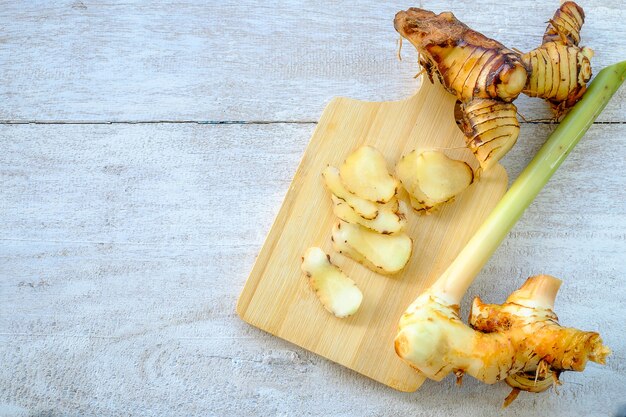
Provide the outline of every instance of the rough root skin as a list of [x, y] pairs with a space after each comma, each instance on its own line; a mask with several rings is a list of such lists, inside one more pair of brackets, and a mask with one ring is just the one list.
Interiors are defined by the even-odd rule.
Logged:
[[[450, 11], [436, 15], [431, 11], [415, 8], [397, 13], [394, 22], [395, 29], [416, 47], [420, 55], [420, 62], [432, 82], [434, 76], [462, 104], [461, 110], [466, 112], [463, 118], [467, 145], [476, 155], [483, 170], [489, 169], [515, 142], [519, 130], [514, 106], [507, 108], [506, 104], [514, 100], [521, 92], [527, 82], [527, 69], [519, 54], [507, 48], [498, 42], [471, 29], [461, 22]], [[502, 104], [507, 118], [506, 125], [498, 126], [498, 121], [488, 124], [489, 128], [477, 126], [491, 117], [487, 115], [478, 118], [476, 114], [467, 113], [467, 108], [472, 108], [483, 101], [492, 105]], [[497, 140], [498, 144], [487, 145], [490, 140]], [[498, 147], [505, 152], [493, 152]], [[509, 120], [508, 115], [513, 117], [513, 121]]]
[[602, 342], [599, 334], [560, 326], [552, 309], [555, 297], [561, 281], [546, 274], [530, 278], [501, 305], [484, 304], [476, 297], [473, 305], [468, 326], [461, 321], [457, 305], [447, 305], [435, 294], [428, 291], [418, 297], [401, 318], [395, 342], [395, 348], [398, 355], [429, 378], [439, 381], [451, 372], [458, 376], [466, 373], [490, 385], [504, 379], [514, 390], [505, 403], [507, 406], [517, 395], [517, 390], [540, 392], [558, 383], [558, 377], [563, 370], [583, 371], [588, 360], [603, 364], [610, 351]]
[[[542, 45], [526, 54], [508, 49], [504, 45], [473, 30], [461, 22], [450, 11], [438, 14], [414, 7], [397, 13], [394, 20], [395, 29], [415, 46], [419, 53], [419, 61], [432, 82], [435, 77], [461, 104], [460, 109], [467, 114], [456, 118], [466, 121], [462, 127], [466, 137], [467, 146], [474, 152], [484, 170], [494, 165], [515, 143], [519, 130], [514, 106], [505, 110], [507, 126], [492, 126], [492, 140], [498, 140], [498, 145], [489, 145], [484, 134], [485, 126], [478, 127], [476, 115], [466, 112], [475, 105], [477, 100], [491, 100], [495, 102], [510, 103], [522, 92], [528, 96], [543, 98], [551, 104], [558, 118], [576, 103], [586, 91], [586, 85], [592, 75], [590, 62], [593, 52], [590, 48], [579, 48], [580, 30], [584, 21], [584, 12], [576, 3], [569, 1], [562, 4], [551, 20], [544, 35]], [[479, 152], [479, 146], [488, 146]]]
[[[599, 334], [560, 326], [556, 314], [552, 311], [553, 303], [560, 281], [553, 277], [545, 275], [541, 275], [530, 278], [501, 305], [484, 304], [479, 298], [475, 298], [469, 319], [469, 323], [472, 328], [484, 333], [506, 333], [510, 335], [510, 340], [517, 352], [528, 352], [532, 354], [522, 356], [523, 363], [513, 364], [512, 369], [518, 370], [506, 377], [506, 381], [511, 387], [532, 392], [541, 392], [558, 382], [558, 377], [562, 371], [583, 371], [588, 361], [604, 364], [610, 350], [603, 344]], [[553, 294], [540, 302], [532, 297], [541, 287], [551, 286]]]
[[543, 98], [551, 104], [558, 117], [568, 111], [582, 96], [586, 90], [586, 85], [592, 75], [590, 60], [594, 52], [589, 48], [579, 46], [581, 28], [584, 22], [584, 13], [582, 8], [571, 0], [562, 4], [550, 21], [544, 36], [542, 45], [522, 56], [524, 63], [529, 70], [529, 76], [523, 92], [528, 96]]
[[512, 373], [504, 380], [514, 389], [532, 392], [541, 392], [556, 384], [560, 384], [559, 377], [563, 371], [583, 371], [588, 360], [603, 364], [610, 351], [602, 342], [599, 334], [560, 326], [556, 314], [552, 311], [554, 299], [561, 282], [553, 277], [545, 275], [530, 278], [501, 305], [485, 304], [477, 297], [474, 301], [469, 319], [472, 328], [484, 333], [505, 332], [510, 335], [510, 340], [517, 352], [533, 352], [526, 356], [523, 363], [514, 364], [511, 369], [517, 369], [517, 373]]
[[420, 62], [427, 72], [431, 81], [435, 75], [448, 91], [464, 102], [476, 98], [488, 98], [513, 101], [521, 92], [526, 80], [526, 70], [519, 55], [498, 42], [471, 29], [461, 22], [450, 11], [435, 15], [432, 11], [416, 8], [412, 8], [397, 13], [394, 20], [395, 29], [418, 49], [421, 58]]
[[543, 44], [554, 41], [559, 42], [569, 45], [578, 46], [580, 39], [580, 31], [585, 19], [585, 15], [583, 9], [574, 2], [568, 1], [560, 6], [551, 20], [544, 34], [543, 39]]
[[490, 99], [474, 99], [466, 103], [460, 103], [457, 122], [464, 134], [467, 147], [474, 153], [483, 170], [487, 170], [516, 143], [519, 134], [520, 128], [517, 118], [517, 109], [514, 104]]

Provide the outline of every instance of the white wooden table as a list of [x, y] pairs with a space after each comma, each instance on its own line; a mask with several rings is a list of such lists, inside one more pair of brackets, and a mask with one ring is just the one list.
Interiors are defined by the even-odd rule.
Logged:
[[[496, 253], [469, 292], [498, 303], [529, 275], [545, 272], [566, 280], [556, 303], [562, 323], [600, 332], [614, 351], [606, 366], [591, 364], [583, 374], [565, 374], [559, 394], [523, 395], [504, 413], [499, 407], [509, 388], [504, 385], [484, 386], [468, 377], [459, 389], [451, 378], [439, 383], [427, 382], [419, 392], [407, 394], [394, 391], [245, 324], [235, 316], [234, 305], [324, 105], [336, 94], [370, 100], [399, 99], [415, 91], [415, 51], [405, 43], [403, 62], [395, 60], [397, 36], [391, 22], [396, 11], [412, 5], [455, 12], [462, 21], [512, 47], [528, 50], [536, 46], [558, 2], [436, 1], [374, 3], [353, 1], [307, 2], [180, 1], [174, 3], [71, 1], [63, 2], [3, 2], [0, 15], [0, 416], [152, 415], [283, 416], [481, 415], [608, 416], [626, 403], [626, 336], [624, 330], [626, 291], [626, 87], [620, 91]], [[621, 0], [583, 0], [587, 19], [582, 42], [596, 50], [595, 69], [626, 58], [626, 8]], [[513, 180], [554, 127], [544, 122], [524, 123], [519, 143], [503, 162]], [[520, 112], [533, 121], [550, 115], [543, 102], [520, 98]]]

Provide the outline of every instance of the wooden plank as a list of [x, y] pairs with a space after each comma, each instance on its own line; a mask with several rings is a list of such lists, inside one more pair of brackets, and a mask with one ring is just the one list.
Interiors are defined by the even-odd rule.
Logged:
[[[187, 0], [170, 3], [128, 1], [120, 2], [78, 1], [71, 2], [8, 2], [1, 9], [0, 119], [9, 120], [270, 120], [316, 121], [325, 105], [334, 95], [374, 101], [396, 100], [410, 96], [419, 86], [414, 78], [416, 54], [410, 45], [405, 45], [402, 63], [396, 59], [397, 36], [392, 24], [394, 13], [412, 4], [398, 1], [375, 4], [343, 1], [328, 3], [304, 3], [294, 0], [259, 6], [256, 2]], [[513, 2], [506, 5], [494, 0], [459, 2], [437, 0], [419, 3], [436, 11], [451, 10], [464, 22], [512, 47], [528, 51], [537, 45], [558, 2]], [[626, 32], [626, 11], [621, 0], [580, 0], [588, 17], [583, 32], [583, 42], [597, 51], [592, 64], [598, 68], [624, 59]], [[599, 119], [626, 122], [626, 89], [622, 89]], [[518, 101], [520, 112], [528, 119], [546, 118], [550, 114], [542, 101], [524, 98]]]
[[[0, 184], [0, 364], [0, 396], [0, 414], [93, 415], [289, 415], [296, 411], [303, 415], [466, 415], [499, 416], [501, 401], [509, 392], [504, 384], [485, 386], [467, 377], [459, 388], [451, 378], [440, 383], [427, 382], [417, 394], [401, 394], [241, 322], [235, 314], [234, 303], [275, 216], [314, 128], [308, 125], [163, 125], [0, 126]], [[479, 294], [489, 302], [499, 302], [528, 275], [547, 272], [566, 280], [556, 303], [562, 323], [600, 332], [614, 353], [605, 367], [591, 364], [584, 373], [566, 373], [560, 394], [522, 395], [508, 412], [519, 416], [531, 410], [556, 416], [603, 416], [616, 414], [626, 383], [622, 302], [626, 297], [623, 281], [626, 220], [626, 159], [614, 157], [626, 136], [626, 126], [594, 125], [486, 266], [468, 295]], [[524, 137], [503, 162], [513, 179], [550, 132], [548, 126], [524, 125]], [[465, 313], [470, 300], [468, 296], [462, 308]]]

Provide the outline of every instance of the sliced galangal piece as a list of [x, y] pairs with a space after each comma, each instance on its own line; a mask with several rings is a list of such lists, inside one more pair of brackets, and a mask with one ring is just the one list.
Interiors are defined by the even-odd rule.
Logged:
[[324, 308], [337, 317], [340, 318], [346, 317], [356, 313], [362, 301], [363, 296], [361, 292], [353, 281], [341, 271], [338, 267], [331, 263], [330, 258], [323, 250], [317, 247], [311, 247], [304, 253], [301, 268], [308, 278], [310, 286], [314, 291]]
[[419, 152], [415, 150], [401, 158], [396, 167], [396, 174], [411, 198], [411, 204], [417, 211], [428, 211], [450, 200], [469, 186], [474, 181], [474, 175], [472, 169], [467, 163], [447, 157], [444, 153], [437, 151], [427, 151]]
[[391, 200], [395, 195], [399, 186], [398, 181], [389, 174], [386, 161], [381, 152], [370, 146], [362, 146], [348, 156], [340, 168], [340, 174], [341, 180], [347, 190], [360, 197], [373, 202], [385, 203]]
[[394, 274], [402, 270], [409, 261], [412, 250], [412, 240], [404, 233], [389, 235], [381, 234], [361, 226], [340, 221], [333, 226], [332, 235], [334, 249], [376, 272], [383, 274]]
[[344, 201], [360, 216], [365, 219], [373, 219], [377, 217], [378, 213], [378, 205], [374, 202], [357, 196], [346, 189], [341, 180], [340, 174], [338, 169], [331, 166], [327, 166], [322, 173], [326, 186], [333, 195]]
[[333, 195], [332, 197], [334, 214], [340, 219], [349, 223], [361, 225], [379, 233], [386, 234], [391, 234], [399, 232], [403, 230], [406, 224], [406, 207], [403, 202], [399, 202], [395, 197], [389, 202], [379, 206], [378, 215], [373, 219], [366, 219], [356, 213], [353, 208], [348, 205], [345, 201]]

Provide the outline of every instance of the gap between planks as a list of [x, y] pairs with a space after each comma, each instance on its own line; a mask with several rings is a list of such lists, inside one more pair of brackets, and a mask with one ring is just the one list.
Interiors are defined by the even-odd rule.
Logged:
[[[130, 120], [108, 121], [95, 121], [63, 120], [59, 121], [51, 120], [0, 120], [0, 125], [114, 125], [171, 124], [219, 125], [258, 125], [281, 124], [309, 124], [316, 125], [319, 121], [307, 120], [247, 120], [242, 121], [234, 120], [209, 120], [205, 121], [199, 120]], [[520, 125], [556, 125], [556, 122], [547, 120], [538, 120], [534, 121], [519, 121]], [[593, 125], [619, 125], [626, 124], [626, 121], [594, 121]]]

